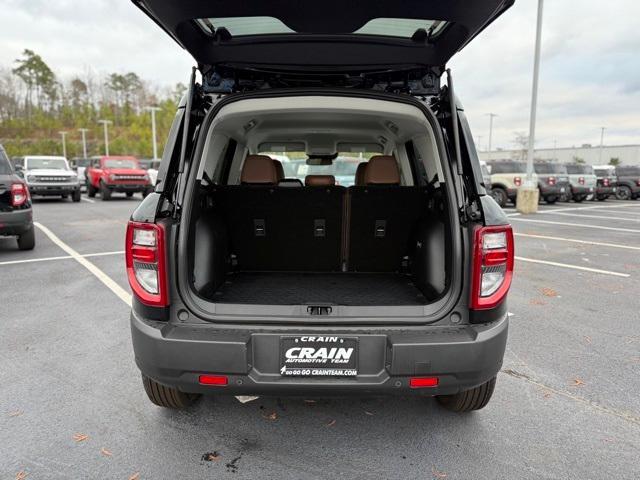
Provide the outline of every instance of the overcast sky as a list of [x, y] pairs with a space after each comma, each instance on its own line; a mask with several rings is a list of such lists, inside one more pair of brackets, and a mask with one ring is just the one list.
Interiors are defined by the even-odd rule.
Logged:
[[[636, 0], [547, 0], [545, 4], [542, 59], [536, 144], [540, 147], [571, 146], [586, 143], [599, 144], [600, 127], [606, 127], [605, 144], [640, 143], [640, 27], [640, 3]], [[187, 80], [193, 59], [127, 0], [0, 0], [0, 66], [9, 68], [25, 47], [34, 50], [60, 75], [67, 78], [90, 69], [96, 72], [135, 72], [159, 85], [170, 85]], [[455, 57], [451, 64], [458, 93], [470, 118], [472, 129], [480, 147], [485, 149], [488, 139], [488, 112], [495, 112], [493, 147], [513, 148], [515, 134], [528, 132], [536, 11], [536, 0], [517, 0], [515, 6]]]

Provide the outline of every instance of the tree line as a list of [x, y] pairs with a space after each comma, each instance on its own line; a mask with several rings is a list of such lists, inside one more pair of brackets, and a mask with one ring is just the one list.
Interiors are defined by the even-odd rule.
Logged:
[[61, 155], [63, 151], [61, 132], [66, 132], [66, 150], [69, 158], [83, 155], [80, 128], [87, 128], [87, 155], [95, 155], [104, 153], [103, 131], [97, 120], [110, 120], [109, 143], [110, 154], [152, 157], [151, 119], [146, 106], [156, 106], [161, 108], [156, 114], [158, 147], [160, 153], [175, 113], [176, 104], [187, 88], [180, 83], [171, 88], [154, 86], [134, 72], [99, 75], [89, 71], [63, 79], [34, 51], [26, 49], [11, 67], [0, 67], [0, 142], [10, 156], [33, 154]]

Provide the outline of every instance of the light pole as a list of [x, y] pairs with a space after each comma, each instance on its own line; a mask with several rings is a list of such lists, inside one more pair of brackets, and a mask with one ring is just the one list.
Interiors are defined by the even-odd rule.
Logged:
[[151, 112], [152, 126], [152, 134], [153, 156], [153, 160], [157, 160], [157, 152], [156, 129], [156, 121], [155, 112], [161, 110], [161, 108], [157, 107], [150, 106], [146, 109]]
[[109, 156], [108, 133], [108, 125], [113, 123], [112, 121], [102, 119], [97, 122], [103, 124], [104, 130], [105, 154], [105, 156]]
[[66, 131], [59, 131], [58, 133], [61, 135], [62, 139], [63, 155], [66, 159], [67, 156], [66, 145], [66, 136], [68, 132]]
[[488, 151], [488, 159], [491, 160], [492, 139], [493, 121], [494, 117], [497, 117], [498, 115], [494, 113], [489, 113], [485, 115], [488, 115], [490, 119], [489, 124], [489, 130]]
[[602, 165], [603, 145], [604, 133], [606, 129], [606, 127], [601, 127], [601, 135], [599, 151], [599, 164]]
[[79, 128], [81, 129], [77, 129], [81, 132], [82, 137], [83, 153], [83, 158], [87, 158], [86, 136], [86, 132], [90, 130], [86, 128]]
[[536, 213], [538, 209], [539, 190], [533, 180], [533, 170], [536, 118], [540, 60], [543, 10], [543, 0], [538, 0], [535, 50], [532, 89], [529, 136], [528, 143], [526, 179], [522, 188], [518, 188], [517, 201], [516, 200], [517, 208], [520, 213]]

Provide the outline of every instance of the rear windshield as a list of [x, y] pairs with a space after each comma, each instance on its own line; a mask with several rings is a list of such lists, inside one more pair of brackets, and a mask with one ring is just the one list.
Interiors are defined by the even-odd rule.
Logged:
[[[240, 36], [275, 34], [320, 34], [325, 32], [298, 32], [290, 28], [277, 18], [266, 16], [248, 16], [244, 17], [207, 18], [195, 20], [204, 31], [213, 34], [218, 28], [225, 28], [233, 37]], [[410, 38], [420, 29], [430, 32], [432, 36], [437, 35], [447, 26], [448, 22], [431, 20], [396, 18], [377, 18], [369, 21], [358, 29], [351, 32], [341, 32], [342, 34], [371, 35]]]
[[567, 165], [566, 168], [568, 173], [571, 174], [594, 174], [593, 169], [591, 165]]
[[330, 165], [307, 165], [307, 155], [303, 152], [259, 152], [281, 162], [287, 179], [300, 179], [304, 184], [306, 175], [332, 175], [336, 178], [336, 185], [351, 186], [355, 184], [355, 176], [358, 165], [363, 162], [367, 162], [371, 157], [380, 154], [369, 152], [356, 155], [350, 152], [340, 152]]
[[607, 177], [613, 175], [614, 172], [610, 169], [594, 169], [594, 172], [596, 176], [600, 178]]
[[111, 168], [130, 169], [134, 169], [138, 168], [138, 164], [136, 160], [128, 159], [105, 159], [103, 163], [104, 168]]
[[616, 174], [619, 176], [640, 176], [640, 166], [620, 166], [616, 167]]
[[541, 174], [566, 174], [567, 172], [565, 165], [559, 164], [544, 163], [542, 164], [534, 164], [534, 168], [536, 173]]
[[7, 175], [12, 173], [12, 169], [8, 158], [4, 150], [0, 146], [0, 175]]
[[526, 163], [522, 162], [496, 162], [491, 164], [491, 174], [502, 173], [526, 173]]
[[27, 158], [26, 161], [26, 168], [30, 170], [39, 169], [47, 169], [64, 170], [68, 170], [67, 161], [61, 158]]

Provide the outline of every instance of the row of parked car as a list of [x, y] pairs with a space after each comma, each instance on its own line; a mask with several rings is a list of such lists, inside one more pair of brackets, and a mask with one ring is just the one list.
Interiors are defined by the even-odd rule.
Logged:
[[[538, 185], [541, 201], [552, 204], [558, 201], [570, 201], [581, 202], [588, 199], [602, 201], [614, 196], [622, 201], [640, 198], [640, 166], [613, 166], [609, 165], [595, 166], [577, 163], [566, 164], [557, 162], [537, 161], [534, 165], [533, 181]], [[491, 195], [502, 208], [510, 202], [515, 203], [518, 188], [523, 184], [526, 177], [526, 162], [510, 160], [500, 160], [482, 164], [485, 186], [491, 189]]]

